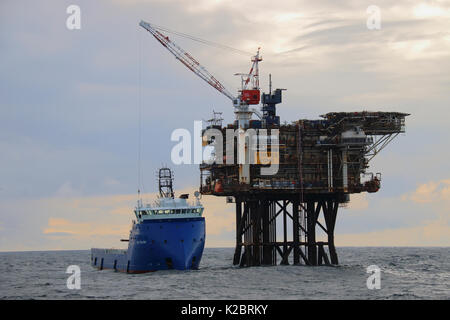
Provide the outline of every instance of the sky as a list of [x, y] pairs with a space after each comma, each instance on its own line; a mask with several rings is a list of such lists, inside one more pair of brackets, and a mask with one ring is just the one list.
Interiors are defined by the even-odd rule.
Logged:
[[[234, 116], [230, 101], [187, 70], [147, 32], [137, 25], [142, 20], [249, 52], [261, 47], [260, 81], [263, 90], [268, 91], [268, 73], [272, 74], [273, 88], [287, 88], [277, 109], [282, 121], [316, 119], [322, 114], [335, 111], [395, 111], [408, 113], [406, 131], [371, 161], [369, 171], [382, 173], [382, 186], [379, 193], [352, 195], [350, 205], [339, 210], [335, 233], [337, 246], [450, 246], [450, 129], [450, 1], [285, 1], [278, 3], [263, 0], [235, 1], [116, 0], [110, 1], [2, 0], [0, 8], [0, 251], [80, 249], [95, 247], [121, 247], [120, 239], [129, 234], [140, 176], [145, 199], [152, 199], [156, 192], [155, 171], [164, 163], [174, 169], [176, 193], [193, 192], [198, 188], [199, 170], [197, 165], [174, 165], [169, 157], [175, 142], [170, 140], [171, 133], [180, 127], [193, 131], [194, 121], [210, 118], [213, 109], [222, 112], [226, 123], [232, 123]], [[184, 38], [174, 37], [175, 41], [197, 59], [231, 91], [235, 93], [241, 82], [233, 73], [249, 71], [250, 57], [227, 50], [202, 45]], [[234, 208], [221, 197], [203, 197], [207, 227], [206, 246], [227, 247], [234, 245]], [[74, 4], [81, 8], [81, 29], [70, 30], [66, 27], [67, 7]], [[371, 4], [380, 9], [380, 29], [367, 28]], [[139, 118], [141, 122], [141, 160], [138, 166]]]

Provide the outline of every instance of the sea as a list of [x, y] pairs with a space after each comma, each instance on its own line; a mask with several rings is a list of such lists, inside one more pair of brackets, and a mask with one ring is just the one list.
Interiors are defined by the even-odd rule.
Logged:
[[[342, 247], [337, 249], [340, 262], [340, 266], [321, 266], [287, 265], [241, 268], [232, 265], [233, 248], [205, 248], [199, 270], [182, 271], [170, 270], [135, 275], [107, 270], [98, 271], [90, 265], [90, 250], [71, 251], [0, 252], [0, 299], [147, 299], [224, 299], [253, 300], [279, 299], [288, 300], [319, 299], [450, 299], [450, 248], [376, 247]], [[69, 280], [69, 288], [67, 282], [72, 273], [66, 273], [70, 265], [78, 266], [80, 271], [80, 289], [73, 288], [74, 281]]]

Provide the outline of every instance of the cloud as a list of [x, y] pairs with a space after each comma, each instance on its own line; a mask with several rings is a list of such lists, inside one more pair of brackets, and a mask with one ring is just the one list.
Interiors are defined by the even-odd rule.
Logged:
[[46, 236], [50, 237], [52, 239], [59, 240], [61, 236], [62, 237], [72, 236], [75, 234], [72, 232], [65, 232], [57, 231], [55, 232], [51, 231], [46, 231], [48, 232], [44, 232]]
[[[438, 181], [432, 181], [425, 183], [419, 184], [415, 190], [392, 198], [390, 201], [383, 200], [381, 203], [377, 201], [367, 201], [366, 196], [362, 197], [356, 201], [356, 208], [349, 206], [352, 210], [361, 210], [360, 216], [365, 217], [369, 225], [370, 221], [370, 214], [378, 215], [380, 219], [384, 219], [386, 223], [377, 223], [374, 230], [362, 232], [339, 232], [336, 236], [337, 245], [352, 246], [450, 246], [450, 179], [443, 179]], [[390, 227], [386, 227], [396, 216], [405, 221], [404, 226]], [[356, 219], [355, 215], [351, 215], [349, 219]]]
[[414, 7], [413, 10], [414, 16], [415, 16], [421, 19], [428, 18], [450, 18], [450, 9], [448, 8], [444, 8], [440, 6], [435, 3], [430, 3], [432, 4], [422, 2]]
[[69, 197], [77, 195], [79, 195], [79, 192], [74, 189], [70, 181], [67, 181], [58, 188], [56, 192], [56, 196], [61, 197]]
[[136, 95], [139, 89], [135, 85], [129, 86], [111, 84], [97, 83], [81, 83], [77, 85], [77, 90], [83, 95], [107, 95], [112, 93], [117, 92], [124, 95], [128, 95], [132, 94]]
[[220, 235], [230, 231], [235, 231], [235, 209], [233, 204], [225, 204], [225, 198], [221, 197], [207, 196], [202, 199], [203, 204], [205, 207], [205, 216], [207, 223], [207, 235]]
[[[115, 246], [120, 238], [127, 238], [130, 228], [131, 219], [134, 219], [133, 208], [137, 195], [121, 195], [78, 197], [62, 197], [58, 195], [57, 197], [37, 200], [35, 215], [40, 215], [44, 210], [52, 215], [48, 220], [46, 225], [42, 227], [42, 234], [49, 239], [59, 243], [67, 242], [73, 245], [78, 243], [80, 247], [88, 245], [97, 246], [96, 242], [103, 243], [107, 240], [110, 246]], [[201, 200], [205, 208], [204, 216], [206, 220], [206, 246], [219, 246], [231, 241], [220, 237], [234, 231], [235, 224], [234, 206], [230, 204], [225, 204], [225, 199], [221, 197], [206, 196]], [[143, 194], [143, 203], [150, 203], [156, 198], [156, 194]], [[182, 194], [187, 193], [193, 195], [195, 188], [186, 188], [188, 189], [177, 190], [176, 194]]]
[[368, 208], [369, 206], [369, 202], [367, 198], [367, 193], [360, 193], [358, 194], [354, 194], [350, 196], [350, 201], [347, 206], [346, 209], [356, 211], [362, 211]]
[[415, 191], [411, 193], [406, 194], [401, 198], [404, 200], [410, 200], [420, 204], [436, 202], [439, 206], [444, 207], [450, 211], [450, 179], [446, 179], [435, 182], [431, 181], [427, 183], [419, 185]]
[[341, 246], [416, 246], [420, 247], [425, 246], [450, 246], [450, 219], [447, 217], [427, 222], [423, 225], [412, 227], [389, 229], [364, 233], [340, 234], [336, 236], [336, 245]]
[[73, 242], [78, 238], [94, 237], [111, 235], [118, 236], [126, 234], [129, 232], [128, 226], [116, 224], [112, 224], [107, 222], [91, 220], [91, 221], [81, 223], [68, 220], [69, 219], [55, 218], [50, 218], [48, 222], [48, 226], [43, 230], [43, 234], [53, 236], [60, 234], [65, 236], [70, 235], [74, 237]]

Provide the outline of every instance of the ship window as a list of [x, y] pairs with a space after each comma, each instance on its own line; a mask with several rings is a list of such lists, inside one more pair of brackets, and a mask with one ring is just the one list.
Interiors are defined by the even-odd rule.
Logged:
[[163, 214], [165, 212], [163, 210], [159, 210], [158, 212], [159, 214]]
[[176, 214], [180, 214], [181, 212], [181, 210], [180, 209], [176, 209]]
[[182, 209], [182, 213], [186, 213], [186, 209]]
[[165, 214], [170, 214], [170, 211], [172, 210], [165, 210]]

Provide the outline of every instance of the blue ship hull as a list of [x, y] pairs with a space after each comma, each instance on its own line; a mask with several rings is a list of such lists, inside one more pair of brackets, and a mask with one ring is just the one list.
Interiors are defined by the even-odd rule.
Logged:
[[118, 271], [130, 273], [142, 273], [160, 270], [177, 269], [177, 270], [198, 269], [204, 249], [205, 237], [205, 221], [204, 217], [198, 217], [196, 218], [158, 219], [146, 220], [140, 223], [134, 224], [130, 234], [128, 250], [106, 249], [99, 249], [95, 248], [91, 249], [91, 265], [99, 269], [112, 269]]

